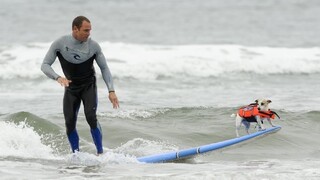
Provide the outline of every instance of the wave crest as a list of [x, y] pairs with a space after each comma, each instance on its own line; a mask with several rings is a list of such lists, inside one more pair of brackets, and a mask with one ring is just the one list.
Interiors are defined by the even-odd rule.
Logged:
[[[218, 76], [239, 73], [273, 74], [320, 73], [319, 48], [294, 48], [272, 47], [252, 47], [236, 45], [147, 45], [103, 42], [101, 46], [105, 55], [108, 59], [108, 63], [114, 76], [118, 78], [134, 78], [144, 80], [148, 79], [155, 80], [160, 78], [173, 77], [205, 77]], [[1, 79], [22, 78], [28, 78], [33, 79], [45, 76], [40, 70], [42, 61], [50, 45], [49, 43], [33, 43], [26, 45], [21, 45], [5, 47], [1, 47], [0, 56], [0, 67], [2, 70], [0, 74]], [[57, 61], [52, 67], [60, 74], [63, 74]], [[97, 71], [98, 75], [101, 72]]]

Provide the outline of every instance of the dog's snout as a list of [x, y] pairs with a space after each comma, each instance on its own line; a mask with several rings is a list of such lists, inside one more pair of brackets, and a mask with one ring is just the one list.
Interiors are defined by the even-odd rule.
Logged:
[[256, 108], [260, 111], [260, 107]]

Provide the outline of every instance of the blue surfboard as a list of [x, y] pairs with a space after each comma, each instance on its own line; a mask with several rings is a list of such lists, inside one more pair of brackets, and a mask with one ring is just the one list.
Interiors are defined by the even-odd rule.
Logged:
[[240, 143], [244, 141], [249, 140], [256, 137], [275, 132], [281, 129], [281, 126], [275, 126], [262, 131], [259, 131], [246, 135], [240, 137], [227, 140], [219, 142], [201, 146], [183, 150], [164, 153], [157, 154], [153, 155], [145, 156], [137, 158], [138, 161], [146, 163], [158, 163], [163, 162], [172, 161], [180, 159], [187, 158], [194, 156], [198, 154], [201, 154], [219, 149], [236, 144]]

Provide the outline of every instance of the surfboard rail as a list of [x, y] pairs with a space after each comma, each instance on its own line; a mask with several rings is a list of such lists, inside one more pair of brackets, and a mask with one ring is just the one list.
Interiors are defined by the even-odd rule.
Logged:
[[153, 155], [145, 156], [137, 158], [138, 161], [146, 163], [155, 163], [171, 161], [185, 158], [199, 154], [201, 154], [212, 151], [230, 146], [236, 144], [240, 143], [247, 140], [252, 139], [256, 137], [272, 133], [277, 131], [281, 129], [281, 126], [275, 126], [262, 131], [258, 131], [250, 134], [235, 138], [223, 141], [210, 144], [192, 148], [182, 150], [163, 153]]

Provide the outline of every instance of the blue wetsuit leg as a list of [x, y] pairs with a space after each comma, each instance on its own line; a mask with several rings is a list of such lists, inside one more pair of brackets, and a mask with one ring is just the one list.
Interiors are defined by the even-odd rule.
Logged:
[[77, 117], [81, 102], [81, 100], [78, 94], [79, 89], [75, 89], [67, 88], [66, 87], [63, 102], [63, 110], [65, 119], [66, 131], [68, 138], [72, 151], [72, 152], [79, 151], [79, 137], [76, 128]]
[[97, 102], [98, 101], [97, 96], [97, 88], [95, 82], [91, 84], [87, 86], [88, 87], [84, 89], [81, 95], [82, 100], [83, 102], [86, 119], [90, 127], [93, 140], [96, 147], [97, 153], [99, 154], [103, 153], [102, 138], [102, 133], [101, 128], [99, 124], [96, 116]]

